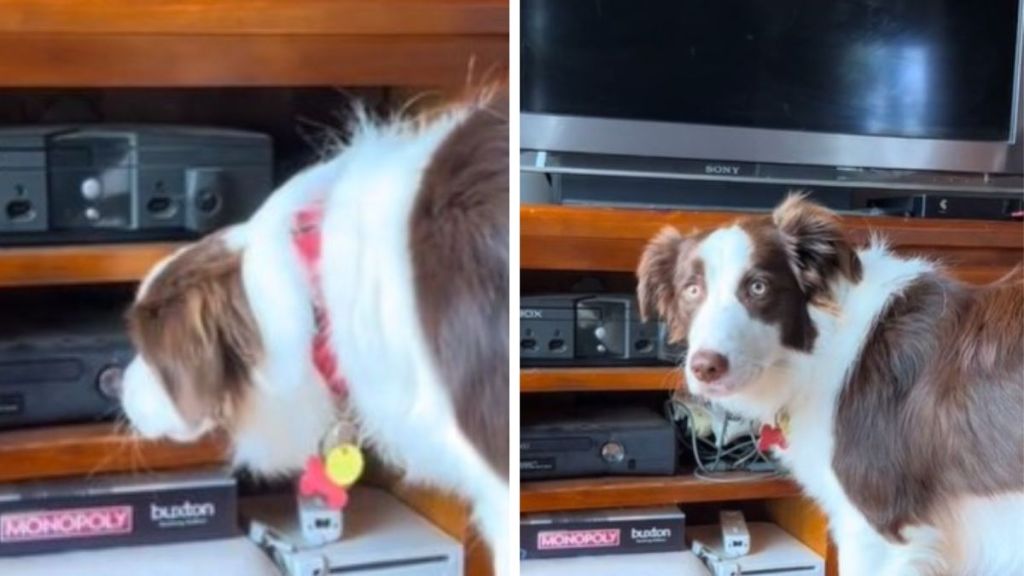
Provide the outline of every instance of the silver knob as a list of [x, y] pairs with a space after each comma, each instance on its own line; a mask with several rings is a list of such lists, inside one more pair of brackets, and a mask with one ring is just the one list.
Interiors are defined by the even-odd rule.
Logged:
[[600, 326], [594, 329], [594, 333], [595, 337], [599, 340], [603, 340], [607, 334], [607, 330], [604, 326]]
[[103, 193], [101, 182], [96, 177], [91, 177], [82, 181], [80, 188], [80, 191], [83, 197], [87, 200], [93, 201], [99, 199]]
[[612, 441], [603, 445], [601, 451], [601, 456], [606, 462], [613, 463], [621, 462], [625, 457], [625, 448], [618, 442]]
[[87, 220], [92, 221], [96, 221], [100, 219], [101, 215], [98, 209], [94, 207], [89, 207], [85, 210], [84, 214]]
[[103, 368], [100, 372], [97, 379], [97, 385], [101, 393], [106, 397], [110, 399], [116, 399], [120, 398], [124, 373], [123, 369], [117, 365], [110, 365]]

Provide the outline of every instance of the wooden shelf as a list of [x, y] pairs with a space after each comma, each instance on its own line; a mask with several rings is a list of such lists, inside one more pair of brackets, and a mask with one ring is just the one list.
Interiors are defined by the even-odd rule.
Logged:
[[476, 34], [506, 34], [508, 29], [508, 0], [307, 0], [166, 0], [156, 3], [125, 3], [115, 0], [0, 0], [0, 33], [159, 34], [273, 34], [296, 35], [335, 34], [408, 34], [441, 35], [457, 33]]
[[[520, 245], [521, 269], [633, 272], [645, 245], [663, 226], [672, 225], [684, 231], [693, 231], [720, 226], [736, 219], [737, 213], [663, 211], [535, 205], [521, 206]], [[844, 221], [854, 242], [865, 243], [871, 233], [880, 233], [899, 252], [925, 255], [946, 262], [957, 275], [968, 281], [987, 282], [998, 278], [1020, 263], [1024, 252], [1024, 223], [951, 220], [921, 220], [879, 217], [846, 217]]]
[[0, 248], [0, 287], [132, 282], [140, 280], [152, 266], [182, 245], [178, 243], [149, 243], [137, 244], [89, 245], [50, 247]]
[[0, 87], [287, 86], [464, 86], [467, 82], [508, 68], [508, 0], [293, 0], [286, 2], [271, 0], [172, 0], [126, 4], [110, 0], [0, 0], [0, 53], [13, 56], [0, 57]]
[[796, 484], [785, 478], [759, 478], [740, 473], [727, 475], [731, 480], [710, 481], [691, 475], [664, 477], [616, 477], [529, 482], [523, 481], [520, 485], [520, 504], [522, 513], [549, 511], [651, 506], [678, 503], [721, 502], [729, 501], [784, 498], [798, 496], [802, 493]]
[[681, 371], [669, 367], [646, 367], [642, 368], [526, 368], [520, 370], [520, 392], [525, 393], [624, 391], [673, 391], [681, 385]]
[[0, 482], [75, 475], [146, 470], [168, 469], [221, 463], [225, 461], [226, 447], [220, 438], [209, 438], [193, 444], [179, 444], [166, 441], [153, 442], [133, 439], [117, 431], [113, 424], [87, 424], [0, 432]]

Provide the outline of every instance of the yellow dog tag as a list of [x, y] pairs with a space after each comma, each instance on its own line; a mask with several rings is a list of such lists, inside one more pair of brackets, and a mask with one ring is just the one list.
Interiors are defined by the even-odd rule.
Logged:
[[336, 484], [345, 487], [351, 486], [358, 480], [364, 470], [364, 457], [359, 447], [353, 444], [346, 443], [333, 448], [328, 452], [325, 463], [326, 473], [329, 479]]

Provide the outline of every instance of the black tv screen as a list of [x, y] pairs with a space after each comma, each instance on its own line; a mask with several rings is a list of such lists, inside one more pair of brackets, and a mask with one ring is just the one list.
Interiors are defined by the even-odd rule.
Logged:
[[879, 136], [1006, 142], [1011, 138], [1019, 1], [1008, 0], [680, 0], [522, 0], [521, 99], [523, 112]]

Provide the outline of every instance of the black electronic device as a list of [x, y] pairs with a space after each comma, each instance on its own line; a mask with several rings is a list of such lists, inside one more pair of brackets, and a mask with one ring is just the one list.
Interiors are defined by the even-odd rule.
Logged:
[[522, 296], [520, 308], [520, 361], [523, 366], [649, 365], [676, 363], [682, 349], [667, 342], [666, 326], [656, 321], [645, 322], [641, 320], [635, 297], [623, 294], [568, 294], [562, 295]]
[[524, 479], [542, 479], [612, 475], [671, 475], [676, 471], [677, 457], [677, 441], [673, 424], [663, 415], [645, 406], [617, 406], [584, 406], [562, 414], [549, 411], [532, 411], [523, 417], [520, 444], [520, 477]]
[[264, 134], [232, 130], [145, 125], [95, 125], [87, 126], [38, 126], [0, 129], [0, 245], [72, 243], [192, 239], [223, 226], [247, 219], [272, 191], [273, 154], [270, 138]]
[[715, 176], [747, 176], [733, 171], [737, 162], [948, 173], [1021, 174], [1024, 169], [1024, 50], [1024, 16], [1020, 0], [992, 0], [983, 11], [960, 0], [917, 0], [826, 2], [783, 0], [764, 5], [670, 0], [651, 0], [639, 11], [630, 3], [596, 3], [583, 0], [524, 0], [521, 5], [521, 146], [524, 150], [579, 153], [614, 157], [661, 158], [708, 161]]
[[5, 319], [0, 324], [0, 430], [39, 425], [96, 421], [113, 418], [119, 411], [119, 393], [123, 371], [133, 356], [133, 349], [123, 326], [123, 315], [129, 301], [120, 293], [73, 292], [60, 291], [42, 294], [4, 295], [0, 300], [0, 314]]
[[[768, 212], [790, 193], [799, 192], [832, 209], [850, 214], [1007, 220], [1021, 217], [1002, 205], [1021, 201], [1024, 181], [1024, 13], [1020, 0], [993, 0], [983, 11], [958, 0], [924, 0], [824, 2], [785, 0], [766, 5], [666, 0], [651, 0], [639, 11], [630, 3], [596, 3], [583, 0], [524, 0], [521, 5], [521, 196], [524, 202], [726, 211]], [[950, 205], [949, 211], [928, 206], [933, 201]]]
[[1024, 201], [1020, 198], [992, 198], [957, 196], [930, 194], [917, 194], [911, 196], [873, 200], [869, 206], [895, 215], [909, 217], [1001, 220], [1020, 219], [1024, 210]]

